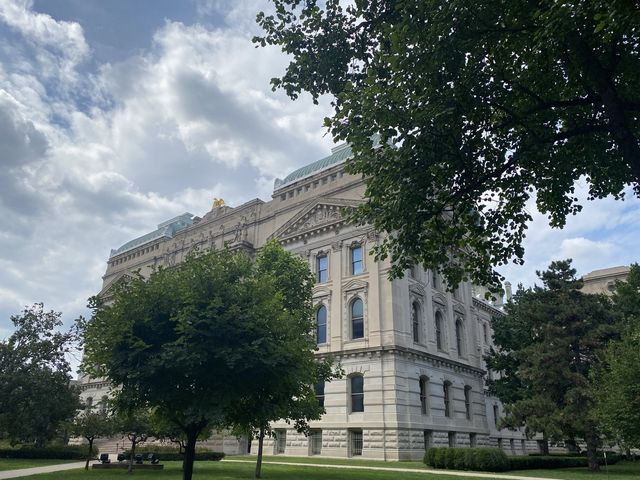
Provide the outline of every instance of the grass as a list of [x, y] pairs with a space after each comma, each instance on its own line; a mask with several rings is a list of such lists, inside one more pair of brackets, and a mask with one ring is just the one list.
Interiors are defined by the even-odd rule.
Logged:
[[[263, 468], [263, 480], [333, 480], [337, 478], [347, 480], [412, 480], [437, 480], [476, 479], [470, 471], [469, 477], [457, 477], [448, 475], [422, 473], [371, 471], [355, 469], [343, 469], [265, 464]], [[508, 475], [533, 476], [569, 480], [630, 480], [640, 478], [640, 462], [622, 462], [608, 468], [608, 473], [603, 470], [595, 475], [583, 468], [548, 470], [533, 470], [504, 472]], [[194, 476], [194, 480], [229, 480], [252, 479], [255, 463], [224, 462], [196, 462]], [[367, 460], [360, 460], [282, 457], [265, 457], [265, 461], [286, 461], [302, 463], [324, 463], [344, 464], [358, 466], [366, 466], [410, 468], [426, 468], [418, 462], [386, 462]], [[68, 471], [27, 477], [21, 477], [25, 480], [84, 480], [88, 479], [103, 480], [125, 479], [127, 475], [126, 470], [106, 471], [89, 471], [79, 470]], [[165, 471], [138, 471], [134, 473], [135, 480], [177, 480], [181, 479], [180, 462], [165, 462]], [[238, 459], [255, 459], [253, 456]]]
[[[295, 463], [327, 464], [340, 465], [352, 465], [363, 466], [408, 468], [425, 469], [426, 467], [424, 463], [420, 461], [389, 461], [364, 459], [344, 458], [331, 458], [314, 456], [308, 457], [304, 457], [278, 456], [270, 455], [264, 457], [264, 461]], [[246, 459], [255, 459], [255, 456], [245, 456], [243, 457], [229, 457], [229, 459], [239, 458]]]
[[44, 459], [8, 459], [2, 458], [0, 461], [0, 471], [29, 468], [68, 463], [73, 463], [78, 461], [75, 460], [66, 460]]
[[548, 470], [532, 470], [514, 471], [506, 472], [511, 475], [532, 476], [561, 479], [566, 480], [623, 480], [640, 479], [640, 461], [630, 462], [625, 461], [610, 466], [606, 470], [603, 466], [599, 472], [595, 473], [590, 472], [587, 468], [575, 468]]

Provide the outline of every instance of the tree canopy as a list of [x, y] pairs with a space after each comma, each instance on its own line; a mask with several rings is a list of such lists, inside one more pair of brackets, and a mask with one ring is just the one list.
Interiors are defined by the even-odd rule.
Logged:
[[41, 446], [49, 440], [53, 439], [62, 423], [71, 420], [80, 406], [78, 389], [71, 385], [70, 366], [65, 356], [72, 347], [74, 337], [73, 333], [58, 331], [62, 325], [61, 313], [52, 311], [46, 312], [43, 304], [38, 303], [26, 308], [21, 314], [10, 317], [16, 329], [6, 341], [0, 341], [0, 435], [6, 436], [13, 443], [31, 443]]
[[631, 265], [630, 273], [626, 281], [617, 283], [613, 298], [616, 309], [622, 317], [623, 325], [623, 334], [621, 340], [610, 343], [601, 357], [602, 364], [592, 372], [593, 394], [596, 402], [595, 409], [596, 418], [607, 438], [626, 448], [640, 448], [640, 367], [640, 276], [640, 264]]
[[601, 353], [609, 342], [619, 337], [619, 317], [615, 314], [610, 300], [602, 295], [592, 295], [580, 293], [582, 282], [575, 278], [575, 269], [571, 268], [571, 260], [552, 262], [547, 272], [537, 272], [544, 285], [516, 291], [513, 301], [506, 306], [506, 316], [495, 317], [493, 322], [495, 350], [487, 357], [487, 367], [500, 373], [500, 377], [488, 382], [490, 392], [497, 395], [504, 402], [506, 415], [502, 422], [503, 426], [510, 427], [526, 426], [528, 434], [541, 433], [550, 441], [572, 441], [579, 438], [586, 440], [590, 468], [597, 469], [596, 450], [599, 444], [599, 434], [594, 416], [593, 388], [591, 371], [599, 365]]
[[278, 244], [268, 244], [260, 251], [255, 262], [244, 253], [232, 253], [228, 249], [192, 254], [182, 264], [170, 269], [159, 268], [146, 279], [139, 275], [132, 279], [118, 284], [108, 305], [98, 298], [93, 300], [94, 316], [83, 326], [85, 345], [84, 366], [95, 376], [105, 376], [119, 388], [117, 403], [151, 409], [181, 429], [186, 437], [184, 480], [191, 479], [196, 438], [205, 430], [232, 425], [238, 422], [237, 407], [244, 403], [253, 405], [254, 388], [260, 387], [266, 398], [272, 400], [268, 414], [256, 409], [256, 419], [250, 418], [251, 411], [245, 412], [244, 424], [254, 426], [276, 415], [290, 419], [296, 412], [288, 407], [293, 397], [308, 398], [307, 391], [326, 370], [323, 362], [315, 361], [313, 335], [314, 327], [311, 308], [311, 289], [313, 282], [306, 263], [285, 252]]
[[443, 272], [452, 287], [468, 275], [479, 284], [497, 285], [501, 277], [493, 268], [511, 261], [521, 264], [524, 253], [522, 243], [531, 214], [527, 204], [534, 194], [539, 211], [548, 214], [552, 227], [563, 227], [567, 216], [581, 211], [573, 187], [582, 176], [588, 181], [590, 198], [623, 197], [626, 184], [640, 196], [640, 9], [634, 0], [573, 0], [555, 1], [507, 0], [389, 0], [342, 2], [338, 0], [272, 0], [275, 14], [259, 13], [257, 19], [265, 34], [253, 39], [258, 45], [277, 45], [292, 58], [282, 77], [272, 79], [273, 89], [281, 88], [293, 99], [307, 91], [316, 103], [323, 94], [331, 97], [334, 115], [324, 121], [335, 140], [347, 140], [354, 151], [347, 169], [364, 177], [367, 199], [353, 217], [389, 234], [376, 251], [378, 258], [392, 257], [396, 276], [415, 263]]

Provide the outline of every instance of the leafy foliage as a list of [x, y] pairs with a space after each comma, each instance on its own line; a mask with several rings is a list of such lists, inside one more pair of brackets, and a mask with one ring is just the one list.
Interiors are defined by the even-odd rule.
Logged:
[[62, 326], [61, 313], [52, 311], [46, 312], [42, 303], [26, 308], [21, 314], [10, 317], [15, 326], [15, 332], [5, 341], [0, 342], [0, 430], [0, 434], [5, 435], [13, 443], [34, 444], [41, 447], [49, 440], [54, 438], [57, 430], [63, 422], [70, 420], [80, 406], [78, 389], [70, 384], [70, 366], [64, 355], [70, 350], [74, 337], [73, 333], [65, 333], [58, 330]]
[[619, 283], [613, 296], [616, 308], [621, 313], [626, 330], [621, 339], [608, 345], [602, 356], [602, 365], [592, 372], [593, 394], [596, 401], [595, 411], [597, 420], [608, 438], [627, 448], [640, 448], [640, 367], [640, 312], [640, 265], [634, 264], [631, 269], [627, 282]]
[[[186, 438], [183, 478], [191, 479], [196, 438], [212, 428], [238, 424], [255, 428], [274, 418], [289, 418], [302, 421], [318, 414], [318, 406], [310, 404], [311, 387], [317, 378], [326, 374], [328, 362], [315, 362], [311, 302], [312, 278], [305, 263], [293, 257], [276, 244], [269, 244], [262, 249], [255, 262], [242, 253], [232, 253], [227, 249], [192, 255], [176, 268], [156, 270], [146, 279], [139, 275], [131, 280], [118, 284], [108, 306], [98, 299], [92, 299], [93, 317], [81, 326], [85, 336], [85, 368], [94, 376], [105, 376], [119, 387], [116, 404], [121, 411], [127, 411], [127, 406], [150, 410], [180, 429]], [[263, 395], [258, 403], [255, 391]]]
[[527, 0], [390, 0], [343, 2], [339, 0], [272, 0], [275, 14], [258, 13], [257, 20], [265, 35], [253, 39], [259, 45], [277, 45], [292, 58], [283, 76], [272, 80], [273, 89], [281, 88], [293, 99], [307, 91], [316, 103], [322, 95], [331, 95], [334, 115], [324, 121], [335, 140], [349, 141], [354, 155], [348, 166], [351, 173], [364, 175], [367, 202], [358, 209], [355, 218], [389, 234], [375, 254], [393, 259], [395, 276], [417, 263], [443, 272], [452, 287], [469, 274], [478, 284], [497, 284], [500, 276], [492, 267], [512, 261], [522, 264], [522, 243], [530, 217], [527, 205], [535, 191], [538, 210], [549, 215], [552, 227], [563, 227], [567, 216], [581, 211], [573, 190], [576, 179], [586, 176], [591, 198], [622, 197], [624, 186], [631, 183], [640, 195], [640, 8], [630, 0], [576, 0], [531, 2]]
[[113, 418], [105, 412], [96, 412], [88, 411], [76, 416], [71, 425], [71, 435], [86, 439], [88, 443], [85, 470], [88, 470], [89, 462], [93, 455], [93, 443], [96, 438], [109, 437], [117, 431], [117, 426]]
[[506, 305], [506, 317], [496, 317], [493, 323], [494, 339], [497, 351], [492, 351], [487, 360], [488, 368], [499, 371], [503, 377], [488, 382], [490, 392], [498, 396], [505, 404], [506, 416], [502, 421], [503, 426], [514, 427], [525, 425], [529, 434], [540, 432], [550, 440], [585, 439], [592, 469], [598, 467], [595, 458], [598, 437], [592, 414], [593, 405], [590, 371], [599, 364], [599, 354], [609, 341], [619, 337], [618, 317], [614, 314], [610, 300], [603, 296], [583, 294], [579, 290], [583, 283], [575, 278], [575, 269], [571, 268], [571, 260], [552, 262], [547, 272], [537, 272], [544, 285], [517, 291], [512, 303]]

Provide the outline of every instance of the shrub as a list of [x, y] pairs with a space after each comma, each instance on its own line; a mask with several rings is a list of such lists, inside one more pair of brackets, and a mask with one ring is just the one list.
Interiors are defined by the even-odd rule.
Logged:
[[553, 469], [562, 468], [583, 467], [587, 466], [587, 461], [585, 457], [548, 456], [511, 456], [509, 460], [511, 470], [540, 469]]
[[430, 466], [437, 468], [484, 471], [504, 471], [509, 469], [509, 463], [508, 458], [502, 450], [489, 448], [452, 448], [442, 447], [430, 449], [425, 456], [425, 463]]
[[436, 467], [435, 461], [435, 457], [436, 449], [434, 448], [429, 448], [425, 453], [423, 461], [428, 466], [434, 468]]
[[[55, 459], [66, 460], [85, 459], [87, 454], [88, 447], [85, 445], [70, 445], [66, 446], [44, 447], [40, 448], [32, 447], [10, 448], [0, 448], [0, 458], [33, 459]], [[98, 452], [97, 447], [93, 446], [92, 452], [92, 456], [97, 456]]]
[[[178, 449], [169, 447], [157, 446], [145, 446], [144, 448], [136, 449], [136, 454], [141, 454], [146, 456], [147, 454], [152, 453], [158, 457], [160, 461], [180, 461], [184, 460], [184, 454], [179, 453]], [[221, 461], [226, 455], [222, 452], [216, 452], [202, 448], [198, 448], [195, 455], [195, 461]], [[130, 450], [126, 450], [122, 452], [128, 457], [130, 454]]]

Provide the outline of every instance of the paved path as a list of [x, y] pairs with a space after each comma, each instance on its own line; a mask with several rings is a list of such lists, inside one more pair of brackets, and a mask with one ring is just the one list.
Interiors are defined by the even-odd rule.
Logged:
[[0, 480], [23, 477], [37, 474], [55, 472], [80, 468], [84, 468], [85, 461], [78, 462], [45, 466], [12, 470], [0, 471]]
[[[561, 480], [552, 478], [544, 477], [520, 476], [504, 474], [443, 470], [415, 469], [411, 468], [391, 467], [362, 466], [358, 465], [317, 464], [307, 463], [282, 462], [273, 461], [263, 461], [263, 464], [285, 465], [289, 465], [307, 467], [334, 468], [368, 470], [410, 473], [420, 473], [444, 475], [448, 475], [458, 477], [464, 477], [512, 480]], [[247, 460], [225, 459], [222, 462], [251, 463], [255, 464], [255, 460]]]

